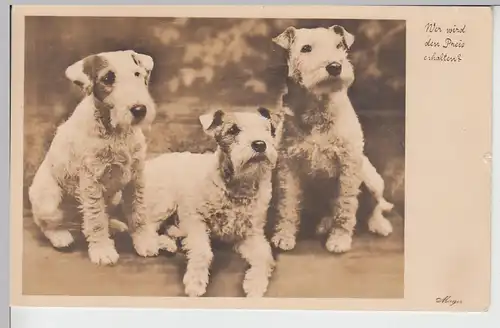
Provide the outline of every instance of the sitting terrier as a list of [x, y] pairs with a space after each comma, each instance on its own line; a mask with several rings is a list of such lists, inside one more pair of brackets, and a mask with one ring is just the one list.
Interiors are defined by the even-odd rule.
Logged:
[[269, 111], [263, 107], [254, 112], [227, 112], [220, 110], [198, 117], [206, 134], [214, 138], [218, 148], [212, 153], [195, 154], [186, 152], [180, 153], [168, 153], [148, 161], [146, 165], [146, 202], [148, 210], [148, 217], [158, 231], [165, 220], [175, 214], [178, 219], [177, 225], [170, 228], [167, 233], [174, 239], [182, 237], [182, 247], [187, 255], [187, 267], [183, 280], [186, 295], [193, 297], [205, 294], [209, 278], [209, 271], [213, 256], [211, 240], [233, 244], [236, 251], [251, 265], [244, 278], [243, 289], [248, 297], [261, 297], [266, 292], [269, 278], [274, 268], [274, 261], [270, 244], [266, 238], [264, 232], [272, 190], [271, 179], [277, 156], [274, 138], [274, 127]]
[[[143, 173], [146, 151], [146, 141], [142, 130], [149, 127], [155, 116], [155, 105], [148, 91], [148, 84], [154, 63], [150, 56], [128, 50], [95, 54], [78, 61], [67, 68], [66, 77], [84, 90], [85, 95], [68, 120], [58, 127], [46, 156], [37, 171], [29, 190], [29, 197], [32, 207], [34, 221], [55, 248], [64, 249], [74, 242], [73, 236], [62, 224], [65, 217], [63, 209], [68, 204], [67, 199], [74, 201], [83, 216], [82, 232], [88, 243], [88, 253], [92, 263], [104, 265], [114, 264], [119, 257], [109, 231], [110, 227], [121, 231], [128, 230], [131, 234], [135, 249], [139, 255], [146, 256], [154, 255], [159, 251], [157, 232], [145, 230], [146, 215], [144, 201], [144, 182]], [[110, 220], [109, 208], [116, 205], [117, 199], [122, 199], [127, 219], [127, 226], [116, 220]]]
[[368, 222], [369, 231], [385, 236], [392, 232], [392, 225], [383, 215], [383, 211], [390, 211], [394, 206], [383, 198], [384, 182], [364, 153], [364, 138], [362, 128], [348, 96], [348, 89], [354, 81], [354, 70], [348, 58], [348, 52], [354, 41], [354, 36], [338, 25], [327, 28], [298, 29], [291, 26], [272, 40], [286, 50], [288, 55], [288, 64], [287, 90], [282, 99], [282, 111], [285, 117], [281, 131], [280, 139], [276, 189], [277, 201], [277, 221], [272, 241], [275, 246], [283, 250], [294, 249], [301, 215], [306, 210], [312, 210], [320, 221], [316, 229], [317, 234], [326, 235], [326, 248], [331, 252], [340, 253], [350, 251], [358, 206], [358, 196], [362, 182], [378, 202]]

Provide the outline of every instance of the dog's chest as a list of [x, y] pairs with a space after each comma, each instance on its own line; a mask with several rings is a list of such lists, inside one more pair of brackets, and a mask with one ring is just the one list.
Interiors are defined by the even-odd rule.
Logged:
[[338, 140], [327, 133], [315, 131], [307, 134], [290, 135], [285, 138], [283, 150], [285, 158], [287, 158], [290, 166], [296, 170], [311, 176], [321, 176], [332, 177], [337, 176], [339, 165], [339, 155], [342, 147]]
[[331, 109], [331, 111], [311, 114], [307, 113], [300, 117], [290, 119], [285, 122], [282, 152], [283, 151], [285, 158], [289, 159], [293, 167], [301, 172], [311, 176], [322, 177], [337, 177], [342, 160], [346, 157], [362, 155], [364, 146], [362, 131], [354, 111], [343, 111], [336, 109]]
[[211, 234], [221, 240], [231, 242], [243, 239], [254, 226], [254, 223], [257, 218], [253, 218], [253, 208], [257, 205], [255, 200], [251, 199], [246, 199], [231, 200], [224, 197], [220, 197], [224, 199], [213, 200], [202, 208], [202, 214], [205, 219]]
[[138, 159], [138, 150], [134, 149], [134, 145], [130, 142], [119, 140], [111, 140], [97, 152], [97, 156], [103, 165], [103, 171], [100, 180], [106, 191], [112, 194], [120, 190], [131, 181], [134, 173], [133, 168], [134, 164]]

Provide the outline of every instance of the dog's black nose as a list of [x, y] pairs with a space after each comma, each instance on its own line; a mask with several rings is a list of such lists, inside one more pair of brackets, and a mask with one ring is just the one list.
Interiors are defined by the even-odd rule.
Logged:
[[265, 151], [267, 147], [265, 142], [260, 140], [256, 140], [258, 141], [253, 141], [251, 145], [253, 150], [259, 153], [261, 153]]
[[134, 105], [134, 106], [130, 108], [130, 110], [132, 114], [135, 119], [141, 119], [145, 117], [147, 111], [146, 106], [142, 105]]
[[337, 62], [333, 62], [329, 64], [326, 67], [327, 72], [332, 76], [336, 76], [340, 75], [342, 68], [341, 64]]

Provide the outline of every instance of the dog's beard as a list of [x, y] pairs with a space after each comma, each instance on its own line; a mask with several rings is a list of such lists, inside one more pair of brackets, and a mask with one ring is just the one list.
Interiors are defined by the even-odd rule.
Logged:
[[232, 157], [232, 161], [234, 170], [235, 177], [239, 179], [252, 180], [258, 179], [264, 174], [273, 168], [273, 160], [268, 153], [258, 153], [251, 151], [247, 156], [243, 156], [239, 158]]

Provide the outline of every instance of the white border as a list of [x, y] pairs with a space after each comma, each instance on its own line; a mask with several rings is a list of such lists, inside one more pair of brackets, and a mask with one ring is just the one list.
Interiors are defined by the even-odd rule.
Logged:
[[[488, 313], [476, 313], [472, 314], [462, 313], [447, 314], [398, 312], [365, 312], [287, 311], [253, 311], [215, 310], [155, 310], [87, 308], [83, 309], [71, 308], [64, 309], [54, 308], [11, 308], [11, 327], [18, 328], [49, 328], [70, 327], [75, 328], [86, 327], [117, 327], [124, 328], [133, 327], [148, 326], [210, 327], [215, 326], [219, 328], [236, 326], [243, 327], [269, 326], [282, 327], [301, 327], [305, 326], [314, 327], [330, 326], [363, 327], [429, 327], [436, 326], [460, 328], [465, 327], [497, 327], [500, 321], [499, 306], [498, 284], [500, 260], [499, 248], [500, 242], [499, 229], [500, 225], [497, 218], [498, 202], [493, 202], [492, 227], [494, 237], [492, 243], [492, 304]], [[493, 199], [498, 199], [496, 190], [500, 181], [495, 158], [499, 156], [494, 148], [500, 153], [499, 138], [500, 120], [497, 114], [500, 109], [500, 91], [494, 89], [493, 123], [494, 127], [493, 132]], [[495, 32], [494, 37], [494, 86], [500, 83], [500, 6], [494, 9], [495, 22], [494, 27]]]

